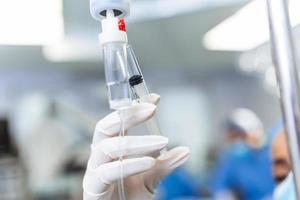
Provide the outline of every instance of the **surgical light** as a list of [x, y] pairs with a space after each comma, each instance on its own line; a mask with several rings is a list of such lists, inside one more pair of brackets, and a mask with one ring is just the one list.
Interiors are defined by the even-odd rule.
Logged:
[[62, 4], [62, 0], [2, 0], [0, 3], [0, 45], [50, 45], [59, 42], [63, 38], [64, 32], [63, 25]]
[[[237, 51], [245, 51], [253, 49], [266, 42], [269, 40], [269, 32], [267, 11], [266, 4], [266, 0], [253, 0], [233, 15], [226, 19], [222, 22], [206, 33], [203, 39], [203, 43], [206, 48], [210, 50]], [[291, 21], [292, 26], [294, 27], [300, 24], [300, 1], [296, 0], [290, 0], [290, 5], [289, 5]]]

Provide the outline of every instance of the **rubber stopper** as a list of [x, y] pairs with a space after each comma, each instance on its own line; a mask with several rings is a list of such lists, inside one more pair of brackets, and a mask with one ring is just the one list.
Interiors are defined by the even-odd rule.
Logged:
[[130, 77], [129, 82], [130, 86], [133, 87], [137, 85], [138, 85], [143, 82], [143, 77], [140, 75], [132, 75], [134, 76]]

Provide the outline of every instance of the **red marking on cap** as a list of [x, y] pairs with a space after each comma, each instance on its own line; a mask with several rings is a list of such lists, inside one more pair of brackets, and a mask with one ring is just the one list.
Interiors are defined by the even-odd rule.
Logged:
[[119, 26], [119, 30], [122, 31], [126, 32], [126, 24], [124, 19], [122, 17], [119, 21], [118, 26]]

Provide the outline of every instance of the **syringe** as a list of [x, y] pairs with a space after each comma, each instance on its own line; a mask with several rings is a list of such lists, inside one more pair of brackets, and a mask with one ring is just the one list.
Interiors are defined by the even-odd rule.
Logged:
[[[132, 93], [132, 97], [135, 101], [139, 103], [141, 102], [150, 94], [146, 84], [142, 73], [132, 48], [129, 44], [127, 47], [127, 54], [128, 54], [127, 58], [129, 77], [129, 84], [131, 88]], [[158, 135], [162, 135], [157, 119], [153, 116], [152, 118], [145, 122], [147, 129], [150, 134]], [[164, 149], [160, 152], [162, 153], [166, 151], [166, 149]]]

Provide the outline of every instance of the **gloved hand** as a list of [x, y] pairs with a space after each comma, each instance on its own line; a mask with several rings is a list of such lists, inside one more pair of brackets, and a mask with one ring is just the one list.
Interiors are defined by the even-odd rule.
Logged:
[[[120, 177], [120, 163], [123, 167], [123, 173], [126, 196], [127, 200], [149, 200], [154, 198], [154, 191], [160, 180], [186, 161], [191, 153], [187, 147], [178, 147], [166, 152], [155, 158], [147, 156], [156, 154], [167, 145], [168, 141], [167, 137], [153, 135], [139, 136], [124, 136], [121, 142], [123, 142], [123, 154], [124, 158], [122, 162], [118, 161], [120, 143], [118, 135], [120, 128], [120, 119], [117, 112], [113, 112], [98, 122], [96, 126], [92, 145], [91, 146], [91, 152], [83, 182], [84, 196], [84, 200], [115, 200], [119, 199], [118, 189], [116, 184]], [[126, 116], [124, 122], [125, 131], [149, 119], [154, 115], [156, 108], [155, 104], [159, 102], [159, 96], [154, 94], [150, 94], [146, 101], [153, 103], [141, 103], [131, 107], [126, 110]], [[136, 158], [126, 158], [133, 155]]]

